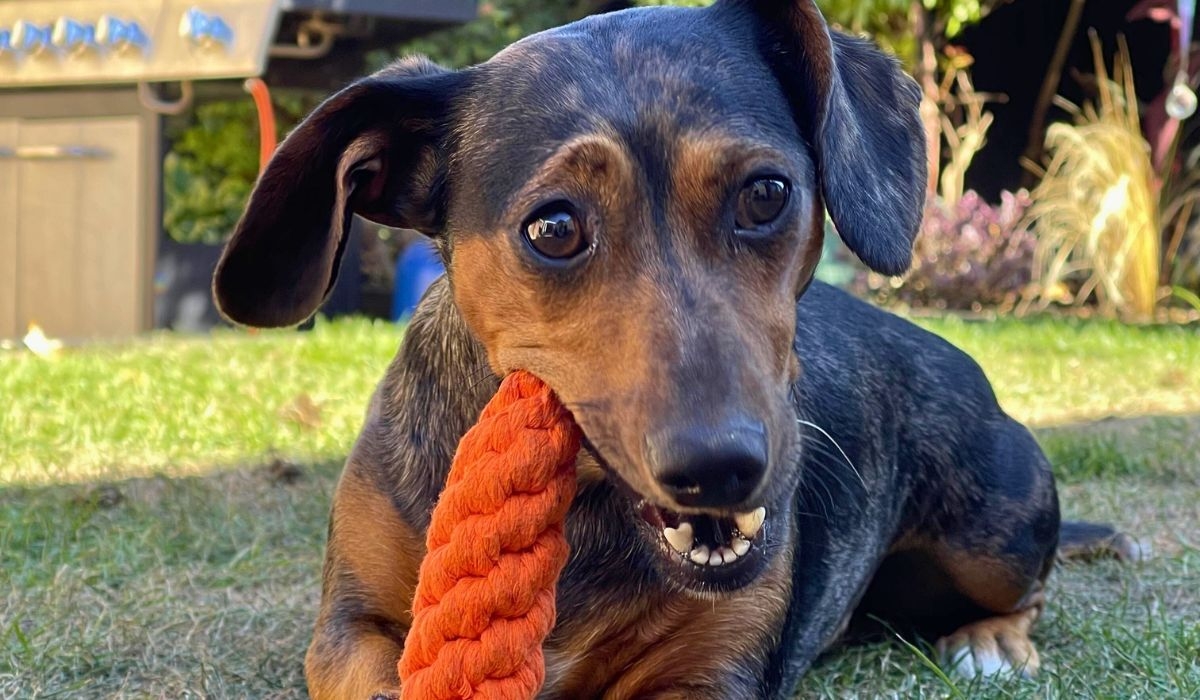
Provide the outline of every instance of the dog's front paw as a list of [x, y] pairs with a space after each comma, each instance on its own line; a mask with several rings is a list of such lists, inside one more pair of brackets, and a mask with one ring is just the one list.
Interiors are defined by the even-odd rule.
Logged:
[[1034, 678], [1040, 667], [1040, 657], [1029, 636], [1029, 631], [1037, 614], [1035, 609], [1027, 609], [1009, 615], [990, 618], [967, 625], [937, 642], [937, 650], [943, 667], [966, 679], [1018, 675], [1025, 678]]

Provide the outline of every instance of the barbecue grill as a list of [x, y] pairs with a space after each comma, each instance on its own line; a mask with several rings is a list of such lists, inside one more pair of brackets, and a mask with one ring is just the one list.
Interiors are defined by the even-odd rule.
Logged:
[[[196, 318], [207, 314], [207, 268], [164, 237], [161, 216], [164, 117], [190, 110], [198, 92], [220, 90], [252, 100], [240, 90], [247, 85], [269, 124], [268, 87], [331, 90], [363, 72], [368, 52], [475, 16], [474, 0], [24, 0], [0, 2], [0, 338], [21, 336], [35, 322], [51, 335], [72, 340], [120, 337], [168, 324], [190, 303]], [[273, 135], [266, 134], [264, 147], [269, 149]]]

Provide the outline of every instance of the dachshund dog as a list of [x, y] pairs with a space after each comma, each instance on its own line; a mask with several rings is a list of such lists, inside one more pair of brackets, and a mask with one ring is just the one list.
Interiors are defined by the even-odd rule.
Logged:
[[305, 665], [313, 698], [399, 697], [397, 672], [429, 519], [458, 442], [509, 370], [528, 369], [552, 387], [584, 432], [578, 492], [565, 526], [572, 553], [558, 585], [558, 619], [547, 642], [544, 698], [788, 698], [813, 660], [859, 621], [882, 618], [929, 635], [953, 667], [968, 674], [1035, 673], [1040, 662], [1028, 635], [1044, 604], [1043, 585], [1062, 539], [1109, 536], [1109, 529], [1063, 526], [1052, 471], [1030, 432], [1002, 412], [980, 367], [956, 348], [913, 325], [811, 279], [821, 254], [826, 211], [849, 249], [873, 270], [896, 275], [908, 267], [926, 196], [926, 152], [915, 83], [871, 43], [830, 30], [812, 0], [720, 0], [706, 8], [648, 7], [598, 15], [518, 41], [483, 64], [455, 71], [410, 57], [350, 85], [323, 103], [285, 139], [261, 177], [214, 276], [214, 295], [225, 317], [248, 326], [286, 328], [318, 311], [334, 282], [352, 215], [425, 233], [436, 243], [448, 273], [427, 291], [375, 396], [333, 498], [319, 616]]

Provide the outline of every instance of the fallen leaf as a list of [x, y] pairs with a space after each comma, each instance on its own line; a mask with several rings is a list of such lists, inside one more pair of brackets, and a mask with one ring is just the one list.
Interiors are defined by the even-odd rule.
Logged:
[[286, 406], [281, 411], [281, 416], [286, 419], [297, 423], [306, 428], [313, 429], [320, 427], [322, 418], [320, 408], [308, 394], [304, 393], [298, 395]]

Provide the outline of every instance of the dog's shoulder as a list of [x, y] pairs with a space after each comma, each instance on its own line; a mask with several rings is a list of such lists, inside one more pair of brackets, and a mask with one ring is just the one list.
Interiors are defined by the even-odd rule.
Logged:
[[1004, 417], [986, 373], [971, 356], [947, 340], [909, 320], [879, 308], [844, 291], [816, 281], [798, 304], [796, 348], [804, 366], [797, 393], [815, 400], [804, 403], [815, 419], [831, 423], [869, 426], [893, 418], [901, 433], [911, 431], [913, 435], [926, 435], [930, 432], [970, 432], [961, 418], [970, 415], [975, 422]]
[[389, 492], [400, 511], [411, 524], [424, 529], [428, 514], [443, 486], [456, 446], [500, 383], [488, 366], [481, 345], [470, 335], [455, 305], [448, 280], [443, 276], [431, 285], [406, 328], [400, 348], [375, 391], [351, 460], [368, 471], [379, 487]]

